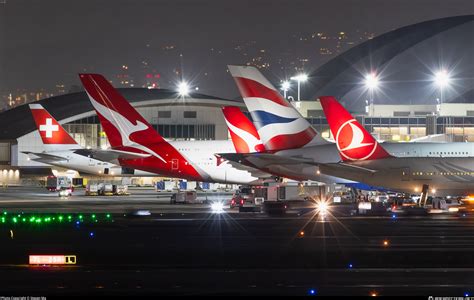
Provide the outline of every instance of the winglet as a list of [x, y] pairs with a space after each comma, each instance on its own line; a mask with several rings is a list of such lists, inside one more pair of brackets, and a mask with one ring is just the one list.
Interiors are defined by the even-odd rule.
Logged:
[[332, 134], [335, 140], [341, 157], [343, 161], [368, 160], [372, 160], [392, 157], [376, 140], [338, 101], [333, 96], [321, 96], [319, 99], [327, 120]]

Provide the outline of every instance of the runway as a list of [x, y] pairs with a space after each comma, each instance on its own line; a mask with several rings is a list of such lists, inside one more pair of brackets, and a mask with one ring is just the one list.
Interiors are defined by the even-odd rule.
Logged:
[[[101, 211], [92, 217], [92, 212], [81, 214], [83, 205], [87, 207], [96, 205], [88, 200], [66, 207], [72, 217], [71, 222], [14, 223], [8, 222], [1, 224], [0, 289], [8, 294], [61, 295], [77, 294], [84, 295], [263, 295], [375, 295], [461, 296], [474, 292], [474, 234], [474, 217], [458, 215], [438, 215], [422, 217], [356, 216], [340, 213], [323, 219], [312, 211], [301, 214], [295, 209], [282, 216], [271, 216], [261, 213], [234, 213], [211, 214], [205, 206], [199, 207], [180, 205], [167, 213], [160, 210], [160, 205], [172, 207], [168, 204], [151, 204], [151, 216], [131, 217], [119, 210], [110, 214], [110, 220]], [[29, 254], [71, 254], [77, 256], [77, 265], [71, 267], [27, 266]], [[2, 194], [0, 201], [3, 210], [7, 204], [7, 219], [14, 215], [15, 201]], [[20, 202], [26, 216], [40, 216], [30, 202]], [[45, 202], [50, 216], [64, 215], [61, 211], [53, 212], [50, 202]], [[32, 200], [27, 196], [19, 195], [17, 200]], [[148, 201], [144, 194], [139, 207]], [[131, 206], [129, 199], [122, 207]]]

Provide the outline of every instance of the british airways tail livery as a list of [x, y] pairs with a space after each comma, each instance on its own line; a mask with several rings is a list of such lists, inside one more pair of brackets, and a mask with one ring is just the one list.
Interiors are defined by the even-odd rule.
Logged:
[[387, 158], [392, 157], [359, 122], [332, 96], [323, 96], [319, 98], [331, 131], [331, 132], [334, 137], [340, 155], [343, 161], [368, 160]]
[[227, 106], [222, 108], [225, 120], [233, 143], [237, 154], [238, 153], [264, 152], [265, 149], [260, 139], [260, 137], [254, 125], [244, 114], [238, 107], [232, 106]]
[[328, 143], [316, 131], [307, 120], [303, 118], [297, 110], [285, 99], [281, 96], [275, 88], [255, 67], [247, 66], [228, 66], [229, 70], [233, 77], [244, 101], [248, 109], [251, 114], [257, 129], [267, 151], [276, 151], [303, 147], [308, 145], [323, 144]]

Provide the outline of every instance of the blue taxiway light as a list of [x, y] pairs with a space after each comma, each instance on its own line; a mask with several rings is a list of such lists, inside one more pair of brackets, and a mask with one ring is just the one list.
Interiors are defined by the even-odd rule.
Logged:
[[349, 264], [348, 266], [349, 268], [353, 268], [353, 264]]
[[316, 290], [314, 289], [310, 289], [309, 292], [310, 295], [315, 295], [316, 294]]
[[94, 237], [94, 233], [92, 232], [89, 233], [90, 237]]

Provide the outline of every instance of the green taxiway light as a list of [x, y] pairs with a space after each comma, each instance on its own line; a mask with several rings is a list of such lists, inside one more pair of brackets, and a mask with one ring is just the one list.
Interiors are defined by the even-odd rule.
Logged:
[[112, 216], [109, 214], [107, 214], [106, 217], [109, 218]]
[[81, 215], [79, 215], [79, 219], [83, 219], [83, 216]]
[[2, 213], [5, 215], [7, 215], [7, 212], [5, 211]]
[[5, 223], [5, 218], [3, 216], [1, 219], [2, 223]]
[[41, 223], [42, 221], [39, 217], [37, 220], [36, 218], [36, 223]]
[[13, 223], [17, 223], [17, 221], [18, 221], [16, 217], [13, 217], [12, 221], [13, 219]]
[[91, 217], [94, 219], [96, 218], [96, 215], [94, 214], [93, 213]]
[[64, 220], [63, 219], [62, 215], [61, 217], [60, 215], [58, 219], [60, 220], [58, 221], [60, 221]]
[[22, 221], [25, 222], [26, 222], [26, 218], [22, 218]]

